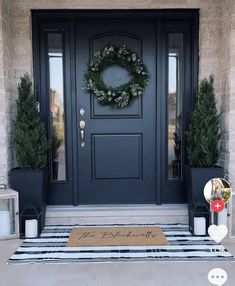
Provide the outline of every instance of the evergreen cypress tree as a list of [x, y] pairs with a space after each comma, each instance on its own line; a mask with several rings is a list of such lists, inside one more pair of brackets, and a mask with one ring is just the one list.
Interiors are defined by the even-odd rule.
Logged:
[[57, 130], [55, 125], [53, 124], [51, 127], [51, 136], [52, 138], [51, 143], [52, 159], [53, 162], [57, 159], [59, 154], [58, 155], [58, 150], [61, 145], [63, 140], [59, 138]]
[[17, 109], [17, 113], [16, 118], [14, 122], [13, 135], [13, 139], [16, 156], [17, 161], [20, 168], [31, 169], [41, 169], [47, 166], [47, 154], [49, 147], [49, 143], [47, 139], [44, 125], [41, 121], [39, 112], [37, 108], [36, 101], [36, 97], [32, 89], [32, 83], [28, 74], [27, 73], [21, 78], [21, 82], [18, 86], [18, 93], [19, 97], [16, 101]]
[[205, 79], [201, 81], [196, 105], [194, 110], [192, 114], [192, 119], [188, 134], [188, 145], [187, 149], [188, 153], [189, 166], [194, 167], [213, 167], [218, 161], [220, 154], [220, 150], [219, 143], [221, 135], [220, 128], [220, 115], [217, 111], [214, 90], [214, 76], [210, 74], [209, 80]]

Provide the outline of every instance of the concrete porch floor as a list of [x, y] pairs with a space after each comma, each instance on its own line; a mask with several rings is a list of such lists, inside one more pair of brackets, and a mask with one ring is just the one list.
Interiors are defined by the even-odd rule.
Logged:
[[[6, 241], [0, 241], [0, 286], [61, 286], [65, 285], [74, 286], [80, 285], [85, 286], [116, 286], [120, 285], [137, 286], [180, 286], [184, 285], [197, 286], [204, 286], [211, 285], [207, 279], [207, 275], [210, 270], [214, 268], [220, 267], [226, 270], [228, 274], [228, 280], [225, 286], [232, 286], [235, 282], [235, 262], [144, 262], [135, 262], [95, 263], [52, 264], [36, 264], [14, 265], [7, 265], [6, 262], [11, 255], [22, 242], [19, 240], [10, 240]], [[230, 240], [225, 240], [223, 245], [235, 256], [235, 239]]]

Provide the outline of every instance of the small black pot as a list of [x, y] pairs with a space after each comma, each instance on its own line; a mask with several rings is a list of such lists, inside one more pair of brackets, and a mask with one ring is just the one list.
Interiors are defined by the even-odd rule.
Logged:
[[207, 182], [213, 178], [223, 178], [224, 174], [224, 170], [223, 168], [218, 166], [210, 168], [194, 168], [187, 166], [185, 166], [185, 176], [187, 192], [187, 199], [189, 204], [195, 203], [199, 201], [203, 202], [205, 201], [204, 194], [204, 188]]
[[26, 205], [30, 204], [36, 207], [41, 214], [41, 220], [40, 224], [42, 229], [45, 224], [45, 215], [47, 199], [48, 174], [48, 170], [47, 168], [36, 170], [32, 170], [16, 168], [9, 171], [9, 183], [11, 188], [19, 192], [19, 209], [20, 213], [23, 211]]

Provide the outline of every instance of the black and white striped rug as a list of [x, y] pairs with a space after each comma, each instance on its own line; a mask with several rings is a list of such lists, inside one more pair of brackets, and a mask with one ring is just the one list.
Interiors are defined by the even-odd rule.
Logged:
[[168, 246], [159, 246], [155, 247], [151, 246], [136, 246], [120, 247], [116, 246], [110, 247], [66, 247], [70, 232], [75, 227], [81, 227], [86, 225], [46, 226], [41, 234], [40, 238], [30, 239], [25, 239], [23, 243], [11, 257], [8, 263], [37, 263], [41, 262], [45, 263], [56, 262], [65, 263], [87, 261], [106, 261], [139, 260], [153, 260], [162, 261], [166, 260], [175, 261], [187, 261], [191, 260], [200, 261], [230, 261], [235, 259], [223, 246], [213, 241], [210, 237], [200, 236], [192, 236], [188, 230], [188, 226], [180, 224], [163, 225], [151, 224], [151, 226], [160, 226], [165, 234], [169, 244]]

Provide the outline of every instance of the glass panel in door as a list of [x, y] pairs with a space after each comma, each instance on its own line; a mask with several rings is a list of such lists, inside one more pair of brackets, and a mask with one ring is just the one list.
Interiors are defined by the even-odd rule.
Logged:
[[182, 175], [182, 86], [183, 58], [182, 60], [183, 52], [183, 33], [173, 33], [168, 35], [168, 119], [168, 179], [181, 179]]
[[49, 93], [50, 123], [51, 150], [51, 164], [50, 168], [51, 172], [51, 179], [55, 181], [61, 181], [66, 180], [66, 157], [65, 134], [64, 109], [64, 95], [63, 54], [63, 35], [60, 33], [54, 33], [52, 34], [48, 34], [48, 52], [49, 74], [49, 86], [50, 88]]

